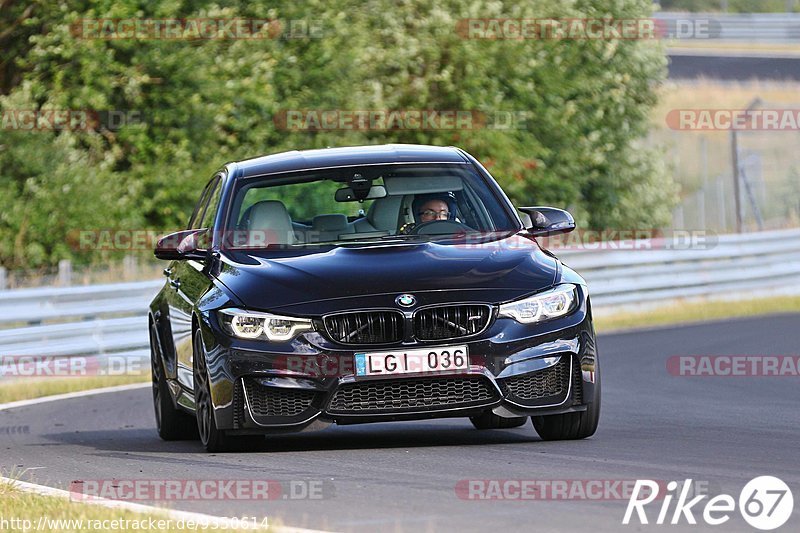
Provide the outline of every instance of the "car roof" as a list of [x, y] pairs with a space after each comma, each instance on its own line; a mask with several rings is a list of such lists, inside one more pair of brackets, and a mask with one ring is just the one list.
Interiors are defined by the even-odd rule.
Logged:
[[229, 165], [236, 168], [238, 177], [243, 178], [295, 171], [353, 166], [408, 163], [469, 164], [468, 160], [458, 148], [409, 144], [387, 144], [362, 146], [344, 147], [285, 152], [234, 162]]

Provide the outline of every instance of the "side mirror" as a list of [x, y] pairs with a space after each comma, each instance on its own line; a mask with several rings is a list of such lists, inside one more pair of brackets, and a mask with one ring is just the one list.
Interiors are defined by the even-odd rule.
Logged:
[[200, 247], [199, 242], [201, 237], [206, 233], [207, 229], [194, 229], [192, 230], [185, 230], [169, 234], [161, 238], [155, 247], [154, 254], [156, 258], [164, 260], [202, 260], [206, 258], [208, 251]]
[[529, 233], [535, 236], [544, 236], [572, 232], [575, 228], [575, 223], [574, 219], [570, 213], [561, 209], [550, 207], [520, 207], [519, 210], [528, 215], [531, 220], [531, 226], [526, 228]]

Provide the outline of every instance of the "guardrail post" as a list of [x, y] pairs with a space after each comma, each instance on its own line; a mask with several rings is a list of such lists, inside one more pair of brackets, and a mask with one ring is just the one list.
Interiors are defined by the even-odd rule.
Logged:
[[70, 286], [72, 279], [72, 265], [70, 260], [60, 260], [58, 264], [58, 285], [63, 286]]
[[132, 255], [126, 255], [123, 259], [123, 277], [126, 279], [130, 279], [135, 277], [137, 273], [138, 263], [137, 265], [136, 257]]
[[741, 205], [740, 178], [740, 169], [739, 165], [737, 136], [736, 131], [732, 129], [730, 137], [732, 162], [735, 209], [736, 232], [740, 234], [743, 232], [743, 219]]
[[7, 288], [7, 272], [5, 267], [0, 266], [0, 290], [6, 290]]

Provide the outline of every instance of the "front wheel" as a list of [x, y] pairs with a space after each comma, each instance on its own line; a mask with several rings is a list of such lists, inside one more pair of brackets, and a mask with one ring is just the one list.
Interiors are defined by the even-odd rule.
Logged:
[[536, 431], [543, 440], [571, 440], [582, 439], [592, 436], [598, 427], [601, 403], [601, 392], [599, 367], [597, 366], [593, 402], [589, 403], [585, 411], [543, 416], [532, 416], [531, 420]]
[[155, 327], [152, 323], [150, 327], [151, 371], [153, 400], [157, 430], [161, 439], [166, 441], [187, 440], [196, 440], [198, 436], [197, 426], [193, 418], [188, 414], [178, 410], [173, 403], [169, 389], [167, 385], [158, 342]]
[[197, 426], [201, 442], [208, 452], [244, 451], [251, 448], [264, 441], [262, 436], [246, 436], [232, 437], [226, 434], [224, 430], [217, 428], [216, 424], [204, 349], [201, 334], [197, 329], [193, 339], [193, 371]]

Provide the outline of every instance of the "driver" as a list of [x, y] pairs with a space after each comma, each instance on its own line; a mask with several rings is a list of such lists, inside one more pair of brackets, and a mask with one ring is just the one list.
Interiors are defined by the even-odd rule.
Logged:
[[442, 220], [455, 220], [456, 203], [453, 193], [435, 193], [433, 194], [416, 195], [412, 203], [412, 210], [415, 222], [405, 224], [400, 230], [400, 234], [408, 234], [418, 225], [430, 222]]

